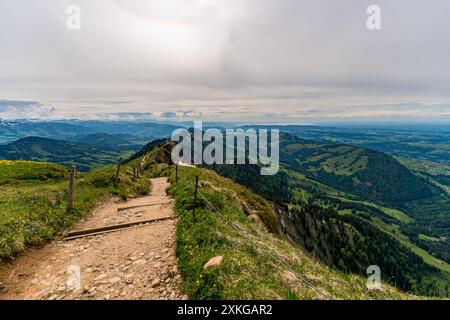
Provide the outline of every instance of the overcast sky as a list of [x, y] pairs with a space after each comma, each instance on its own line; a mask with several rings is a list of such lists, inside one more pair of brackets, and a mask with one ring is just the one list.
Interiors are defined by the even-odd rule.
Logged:
[[[339, 120], [390, 121], [450, 121], [450, 0], [340, 0], [70, 0], [0, 0], [0, 119], [25, 118], [56, 119], [66, 118], [153, 119], [187, 120], [194, 119], [249, 122], [310, 123]], [[367, 7], [373, 4], [381, 6], [382, 31], [371, 31], [366, 28]], [[69, 30], [66, 26], [68, 16], [66, 10], [71, 3], [81, 7], [81, 30]]]

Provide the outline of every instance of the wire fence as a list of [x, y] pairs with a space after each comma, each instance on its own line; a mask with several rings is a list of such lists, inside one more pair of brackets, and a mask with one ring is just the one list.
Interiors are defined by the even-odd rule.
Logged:
[[[281, 258], [279, 254], [275, 253], [269, 248], [267, 244], [260, 241], [254, 236], [249, 234], [242, 228], [236, 223], [228, 219], [204, 196], [199, 192], [198, 195], [201, 199], [207, 203], [211, 210], [215, 213], [228, 225], [237, 231], [241, 237], [243, 237], [253, 249], [257, 252], [264, 253], [268, 255], [278, 262], [288, 271], [294, 274], [298, 279], [301, 282], [314, 291], [318, 294], [324, 297], [328, 300], [334, 299], [329, 293], [319, 288], [311, 282], [304, 277], [300, 275], [296, 272], [285, 262]], [[260, 249], [264, 246], [263, 250]]]
[[[197, 178], [197, 176], [192, 186], [197, 197], [203, 200], [208, 205], [209, 209], [213, 212], [227, 225], [239, 233], [240, 236], [245, 240], [247, 245], [251, 246], [254, 251], [262, 254], [266, 254], [279, 263], [279, 265], [283, 266], [285, 270], [291, 272], [303, 284], [327, 300], [331, 300], [335, 299], [332, 295], [318, 287], [313, 283], [297, 272], [293, 270], [291, 266], [283, 260], [291, 260], [287, 257], [283, 256], [278, 253], [273, 251], [266, 243], [262, 242], [256, 237], [250, 234], [241, 227], [235, 222], [225, 217], [225, 215], [217, 208], [198, 190], [199, 186]], [[175, 179], [177, 183], [180, 179], [178, 171]], [[194, 201], [194, 207], [197, 205]]]

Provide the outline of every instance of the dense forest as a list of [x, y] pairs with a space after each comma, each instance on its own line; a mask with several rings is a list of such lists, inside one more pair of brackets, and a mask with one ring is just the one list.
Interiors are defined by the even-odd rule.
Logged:
[[[428, 251], [436, 257], [444, 261], [450, 263], [450, 242], [448, 238], [450, 234], [450, 199], [444, 195], [439, 195], [428, 199], [412, 201], [405, 204], [402, 209], [407, 212], [410, 216], [414, 218], [414, 222], [401, 226], [401, 230], [404, 234], [408, 235], [411, 241]], [[435, 241], [420, 238], [420, 234], [427, 236], [431, 239], [435, 237]]]
[[279, 203], [291, 203], [292, 197], [287, 180], [287, 176], [281, 172], [273, 176], [260, 176], [260, 167], [256, 165], [228, 165], [220, 165], [204, 166], [215, 171], [221, 175], [247, 187], [267, 199]]
[[333, 209], [315, 205], [303, 203], [281, 211], [284, 216], [291, 221], [290, 226], [285, 230], [288, 235], [318, 259], [343, 271], [361, 274], [365, 274], [368, 266], [377, 265], [381, 268], [384, 280], [404, 290], [420, 294], [436, 296], [447, 296], [450, 288], [437, 279], [445, 277], [439, 270], [427, 264], [419, 257], [385, 233], [355, 215], [340, 215]]

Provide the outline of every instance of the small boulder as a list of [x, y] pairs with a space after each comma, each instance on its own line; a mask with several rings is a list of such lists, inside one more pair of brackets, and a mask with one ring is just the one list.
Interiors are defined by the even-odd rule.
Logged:
[[168, 270], [168, 273], [169, 277], [173, 278], [177, 275], [178, 271], [177, 267], [175, 266], [172, 267], [172, 268]]
[[100, 281], [106, 278], [108, 276], [105, 274], [101, 274], [95, 278], [94, 281], [95, 282]]
[[126, 275], [125, 282], [127, 284], [132, 284], [134, 282], [133, 275], [128, 275], [127, 277]]
[[159, 286], [160, 282], [160, 280], [161, 279], [157, 278], [153, 280], [151, 284], [151, 287], [154, 288], [158, 286]]
[[211, 259], [204, 265], [203, 269], [205, 270], [211, 268], [216, 267], [221, 265], [223, 261], [223, 256], [218, 256]]

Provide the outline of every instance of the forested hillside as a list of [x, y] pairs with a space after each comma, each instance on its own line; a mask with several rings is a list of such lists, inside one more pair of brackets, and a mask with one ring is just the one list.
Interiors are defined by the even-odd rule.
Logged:
[[365, 199], [392, 205], [398, 205], [407, 201], [427, 198], [433, 196], [436, 191], [426, 181], [415, 175], [396, 160], [390, 156], [379, 152], [347, 145], [327, 144], [304, 140], [288, 134], [281, 134], [280, 161], [289, 169], [303, 173], [308, 177], [340, 190], [353, 194]]

